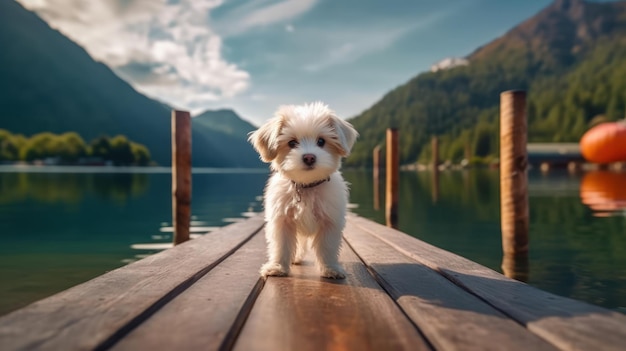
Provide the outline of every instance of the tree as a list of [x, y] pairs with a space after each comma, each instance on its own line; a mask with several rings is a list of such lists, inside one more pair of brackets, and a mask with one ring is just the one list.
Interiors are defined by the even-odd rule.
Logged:
[[58, 155], [63, 161], [68, 162], [74, 162], [78, 161], [78, 159], [87, 155], [87, 148], [86, 144], [82, 138], [77, 133], [73, 132], [69, 132], [61, 135], [58, 138], [60, 145], [58, 148]]
[[149, 165], [151, 158], [150, 152], [149, 151], [146, 146], [145, 146], [141, 144], [132, 142], [131, 147], [135, 164], [141, 166], [145, 166]]
[[100, 136], [90, 142], [89, 147], [90, 151], [90, 155], [94, 157], [98, 157], [104, 160], [108, 160], [110, 156], [111, 152], [111, 144], [109, 138], [106, 136]]
[[13, 135], [9, 132], [0, 128], [0, 161], [17, 161], [19, 158], [19, 149], [20, 143], [17, 137]]
[[129, 165], [133, 164], [134, 156], [132, 151], [131, 144], [126, 137], [121, 135], [118, 135], [111, 139], [111, 159], [115, 165]]
[[485, 157], [491, 154], [491, 153], [496, 150], [492, 150], [492, 139], [495, 132], [491, 127], [484, 123], [482, 123], [477, 126], [475, 131], [473, 151], [474, 155], [482, 157]]
[[36, 134], [29, 139], [20, 151], [20, 159], [27, 161], [41, 160], [49, 157], [53, 157], [57, 155], [57, 149], [58, 145], [56, 141], [57, 136], [49, 132], [44, 132], [42, 133]]

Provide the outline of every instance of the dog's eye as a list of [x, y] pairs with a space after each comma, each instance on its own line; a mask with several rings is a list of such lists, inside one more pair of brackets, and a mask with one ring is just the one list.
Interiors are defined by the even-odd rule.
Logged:
[[317, 144], [319, 147], [323, 147], [325, 144], [325, 139], [321, 138], [318, 138], [317, 143]]
[[294, 148], [298, 145], [298, 144], [297, 140], [292, 140], [288, 142], [288, 146], [293, 149]]

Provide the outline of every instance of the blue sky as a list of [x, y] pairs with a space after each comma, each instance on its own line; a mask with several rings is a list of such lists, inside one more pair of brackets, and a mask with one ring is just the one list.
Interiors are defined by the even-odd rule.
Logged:
[[497, 37], [550, 4], [552, 0], [395, 0], [377, 1], [363, 0], [119, 0], [16, 0], [36, 12], [52, 26], [81, 45], [97, 60], [105, 63], [142, 93], [179, 108], [199, 112], [206, 109], [232, 108], [244, 118], [258, 125], [271, 116], [279, 105], [322, 100], [345, 118], [353, 117], [374, 104], [387, 92], [447, 57], [463, 57]]

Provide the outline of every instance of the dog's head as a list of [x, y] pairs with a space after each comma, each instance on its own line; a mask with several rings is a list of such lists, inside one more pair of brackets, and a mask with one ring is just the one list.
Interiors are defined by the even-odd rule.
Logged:
[[351, 124], [342, 120], [326, 105], [320, 102], [311, 103], [313, 104], [281, 106], [273, 117], [258, 129], [250, 134], [249, 140], [260, 155], [261, 160], [265, 162], [271, 162], [272, 169], [283, 173], [292, 180], [299, 183], [309, 183], [326, 178], [340, 167], [341, 157], [348, 156], [358, 134]]

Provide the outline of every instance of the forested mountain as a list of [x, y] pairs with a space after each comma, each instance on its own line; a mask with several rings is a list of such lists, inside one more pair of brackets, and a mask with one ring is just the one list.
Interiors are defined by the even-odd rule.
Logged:
[[[94, 61], [85, 50], [49, 26], [35, 14], [28, 11], [15, 1], [2, 0], [0, 6], [0, 128], [15, 134], [19, 133], [29, 136], [42, 132], [56, 133], [75, 132], [87, 141], [102, 135], [114, 136], [120, 134], [148, 147], [154, 161], [161, 165], [168, 165], [171, 159], [170, 142], [170, 109], [160, 102], [152, 100], [135, 91], [131, 86], [117, 76], [104, 64]], [[260, 165], [258, 158], [245, 138], [235, 133], [224, 133], [217, 128], [194, 128], [192, 145], [194, 149], [193, 166], [236, 167], [248, 167]]]
[[[193, 149], [194, 160], [202, 161], [203, 157], [210, 157], [215, 154], [225, 158], [222, 162], [230, 164], [231, 167], [265, 167], [260, 160], [258, 155], [247, 141], [248, 133], [256, 129], [256, 127], [239, 117], [233, 110], [227, 109], [206, 111], [197, 116], [192, 119], [192, 128], [195, 134], [192, 145]], [[214, 135], [224, 136], [228, 138], [221, 137], [216, 139]]]
[[377, 144], [384, 144], [385, 128], [395, 127], [400, 129], [401, 163], [409, 163], [430, 158], [430, 138], [435, 135], [439, 136], [441, 158], [457, 161], [463, 158], [465, 147], [469, 148], [472, 155], [483, 157], [498, 156], [498, 129], [499, 95], [504, 90], [519, 89], [528, 90], [529, 140], [549, 142], [578, 141], [590, 123], [602, 119], [613, 120], [626, 117], [626, 1], [597, 3], [578, 0], [557, 0], [536, 15], [515, 27], [503, 36], [478, 49], [467, 57], [470, 65], [421, 74], [391, 91], [369, 109], [351, 120], [362, 136], [345, 164], [349, 166], [366, 166], [371, 164], [371, 151]]
[[247, 139], [248, 133], [258, 128], [239, 117], [233, 110], [227, 109], [221, 109], [217, 110], [206, 111], [194, 117], [193, 120], [194, 126], [201, 125], [213, 130], [226, 134], [240, 138], [244, 138]]

